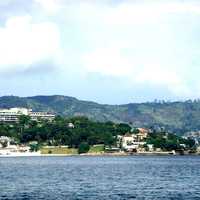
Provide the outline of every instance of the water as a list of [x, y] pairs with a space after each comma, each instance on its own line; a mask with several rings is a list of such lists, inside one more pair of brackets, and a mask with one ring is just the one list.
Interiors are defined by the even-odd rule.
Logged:
[[173, 200], [184, 199], [188, 200], [193, 199], [200, 199], [200, 157], [195, 156], [191, 157], [187, 156], [171, 156], [161, 157], [155, 156], [150, 157], [140, 156], [118, 157], [91, 157], [76, 156], [72, 157], [48, 157], [0, 158], [0, 199], [36, 199], [34, 200], [45, 199], [51, 200], [60, 199], [79, 200], [83, 199], [100, 200], [142, 199], [154, 200], [159, 199], [168, 199]]

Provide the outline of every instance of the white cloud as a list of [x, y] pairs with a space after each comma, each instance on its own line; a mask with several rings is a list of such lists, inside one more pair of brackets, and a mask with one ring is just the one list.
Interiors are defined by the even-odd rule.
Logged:
[[60, 0], [35, 0], [35, 2], [40, 4], [45, 11], [49, 14], [54, 14], [58, 12], [61, 7], [61, 3]]
[[191, 95], [189, 88], [188, 88], [183, 79], [184, 78], [180, 76], [176, 68], [174, 66], [174, 68], [167, 66], [160, 65], [160, 66], [157, 64], [152, 65], [152, 62], [151, 64], [144, 66], [141, 70], [135, 77], [135, 83], [140, 84], [140, 83], [148, 85], [150, 84], [156, 86], [156, 85], [162, 87], [167, 87], [169, 91], [171, 91], [174, 95], [181, 96], [187, 96]]
[[[4, 27], [0, 27], [0, 72], [20, 67], [25, 68], [34, 63], [43, 60], [54, 59], [59, 69], [63, 75], [70, 74], [70, 69], [80, 75], [87, 73], [91, 74], [96, 73], [105, 76], [111, 76], [127, 83], [132, 88], [139, 88], [151, 85], [155, 89], [160, 87], [174, 95], [185, 96], [192, 95], [190, 88], [200, 82], [192, 80], [188, 72], [190, 71], [189, 67], [198, 60], [198, 55], [193, 52], [199, 52], [199, 40], [195, 38], [198, 36], [200, 16], [200, 3], [196, 1], [119, 1], [109, 4], [110, 1], [76, 1], [54, 0], [35, 0], [34, 8], [42, 8], [31, 12], [32, 16], [15, 17], [8, 19]], [[60, 38], [58, 28], [61, 30], [62, 38]], [[32, 18], [36, 21], [42, 20], [38, 23], [33, 23]]]
[[180, 96], [190, 96], [191, 93], [185, 82], [183, 77], [177, 72], [179, 72], [176, 67], [163, 65], [163, 63], [159, 63], [159, 61], [153, 62], [154, 61], [149, 62], [143, 58], [134, 57], [134, 55], [123, 55], [123, 50], [116, 47], [114, 48], [106, 48], [98, 49], [94, 52], [88, 53], [83, 56], [83, 64], [88, 73], [98, 73], [102, 75], [119, 78], [123, 80], [132, 87], [140, 85], [151, 85], [155, 87], [161, 87], [166, 88], [175, 95]]
[[180, 83], [181, 81], [177, 74], [176, 75], [175, 70], [173, 71], [169, 69], [165, 66], [160, 66], [152, 65], [152, 63], [142, 68], [138, 75], [135, 78], [136, 82], [140, 83], [141, 81], [142, 83], [144, 82], [156, 84], [164, 84], [175, 85]]
[[11, 69], [15, 69], [20, 66], [21, 68], [25, 68], [34, 63], [34, 62], [38, 62], [42, 60], [51, 59], [58, 50], [60, 45], [59, 32], [55, 24], [48, 22], [43, 22], [35, 24], [31, 22], [31, 16], [24, 16], [22, 17], [13, 17], [8, 19], [6, 23], [5, 27], [0, 28], [0, 56], [1, 54], [0, 63], [0, 72], [7, 71]]
[[131, 63], [129, 62], [128, 58], [121, 56], [120, 51], [119, 49], [113, 47], [111, 48], [101, 48], [96, 50], [96, 51], [83, 55], [83, 63], [86, 68], [89, 72], [96, 72], [101, 74], [104, 75], [119, 76], [119, 77], [128, 75], [131, 73], [132, 69]]
[[[93, 50], [83, 55], [83, 64], [88, 72], [95, 72], [104, 75], [120, 78], [132, 86], [145, 85], [151, 85], [154, 87], [162, 87], [170, 91], [174, 96], [187, 97], [192, 96], [192, 92], [191, 88], [193, 83], [188, 83], [191, 77], [188, 73], [190, 70], [188, 66], [192, 63], [192, 59], [190, 55], [193, 50], [189, 48], [193, 45], [189, 44], [180, 37], [185, 36], [187, 40], [192, 41], [193, 34], [190, 26], [187, 20], [186, 26], [183, 33], [182, 25], [190, 14], [193, 18], [188, 19], [199, 19], [200, 13], [200, 4], [192, 2], [180, 2], [140, 3], [133, 3], [129, 1], [112, 7], [101, 6], [94, 4], [90, 4], [82, 5], [80, 20], [81, 25], [87, 27], [88, 41], [92, 41], [94, 45]], [[192, 21], [194, 25], [199, 21]]]
[[[160, 18], [175, 14], [185, 14], [200, 15], [200, 2], [193, 3], [195, 2], [181, 2], [173, 1], [175, 2], [159, 1], [143, 1], [139, 2], [131, 1], [123, 1], [119, 3], [114, 6], [110, 6], [105, 3], [100, 4], [95, 1], [93, 2], [81, 1], [78, 7], [77, 4], [73, 4], [77, 7], [74, 9], [75, 17], [78, 18], [79, 16], [81, 21], [88, 21], [88, 23], [94, 21], [95, 19], [97, 23], [101, 21], [105, 24], [112, 25], [119, 25], [123, 26], [130, 25], [134, 24], [139, 25], [142, 23], [151, 23], [160, 21]], [[73, 9], [73, 5], [68, 8]], [[45, 2], [49, 0], [41, 0]], [[58, 1], [57, 4], [58, 7]]]

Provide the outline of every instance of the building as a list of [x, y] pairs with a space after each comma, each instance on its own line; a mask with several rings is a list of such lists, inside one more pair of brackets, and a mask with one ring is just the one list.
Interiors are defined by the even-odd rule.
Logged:
[[0, 122], [17, 122], [20, 115], [29, 115], [29, 113], [31, 110], [24, 108], [11, 108], [9, 109], [0, 109]]
[[0, 148], [2, 148], [10, 146], [11, 138], [10, 138], [6, 136], [0, 136]]
[[32, 112], [32, 110], [29, 114], [29, 115], [33, 121], [34, 120], [37, 121], [38, 119], [42, 119], [52, 121], [55, 117], [55, 115], [51, 113], [45, 112]]
[[149, 131], [148, 129], [140, 128], [138, 128], [139, 133], [136, 134], [139, 141], [142, 140], [146, 139], [148, 135]]
[[137, 151], [137, 149], [138, 149], [146, 144], [146, 142], [142, 140], [139, 140], [138, 136], [137, 138], [137, 134], [132, 134], [129, 133], [125, 134], [123, 137], [122, 135], [121, 141], [121, 145], [122, 149], [124, 149], [126, 151]]
[[[144, 128], [137, 128], [137, 133], [127, 133], [123, 136], [118, 136], [118, 146], [119, 146], [126, 151], [136, 152], [137, 151], [143, 151], [144, 147], [146, 144], [146, 140], [148, 136], [149, 132], [149, 130]], [[151, 149], [153, 148], [152, 146]]]
[[147, 144], [148, 151], [151, 151], [149, 152], [154, 151], [154, 145], [152, 144]]
[[22, 145], [16, 144], [17, 143], [13, 139], [6, 136], [0, 136], [0, 157], [9, 156], [13, 157], [20, 156], [40, 156], [40, 151], [34, 152], [32, 152], [30, 146], [24, 145], [20, 144]]
[[68, 128], [75, 128], [74, 124], [70, 122], [69, 124], [68, 122]]
[[20, 116], [22, 115], [31, 116], [29, 117], [33, 120], [43, 119], [48, 120], [53, 120], [55, 117], [55, 115], [51, 113], [45, 112], [34, 112], [30, 109], [24, 108], [11, 108], [9, 109], [0, 109], [0, 122], [8, 122], [13, 123], [18, 122]]

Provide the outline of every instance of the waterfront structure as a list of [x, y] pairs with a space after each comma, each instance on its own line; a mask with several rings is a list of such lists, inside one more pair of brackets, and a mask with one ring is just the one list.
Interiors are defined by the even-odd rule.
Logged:
[[128, 133], [124, 135], [123, 137], [122, 135], [121, 142], [122, 149], [124, 149], [126, 151], [137, 151], [138, 148], [139, 150], [139, 148], [144, 146], [147, 143], [142, 140], [139, 139], [141, 138], [136, 135], [138, 134], [132, 134]]
[[123, 136], [118, 136], [118, 146], [120, 146], [123, 150], [128, 151], [144, 151], [144, 147], [147, 146], [152, 152], [153, 147], [152, 145], [148, 146], [145, 141], [145, 140], [148, 136], [149, 132], [149, 130], [144, 128], [137, 128], [137, 133], [127, 133]]
[[9, 156], [15, 156], [13, 157], [20, 156], [38, 156], [40, 155], [40, 151], [35, 152], [31, 152], [31, 148], [29, 146], [21, 144], [20, 145], [15, 143], [14, 139], [11, 138], [6, 136], [0, 136], [0, 157]]
[[198, 146], [200, 145], [200, 131], [192, 131], [187, 133], [182, 137], [185, 139], [193, 139], [195, 141], [195, 145]]
[[0, 122], [7, 122], [14, 123], [18, 122], [19, 118], [21, 115], [30, 116], [31, 119], [33, 120], [37, 120], [41, 119], [50, 120], [50, 121], [54, 119], [55, 117], [55, 115], [51, 113], [45, 112], [33, 112], [32, 109], [22, 108], [10, 108], [8, 109], [0, 109]]
[[148, 151], [152, 152], [153, 150], [154, 152], [154, 145], [152, 144], [147, 144]]
[[2, 148], [10, 146], [11, 138], [10, 138], [6, 136], [1, 136], [0, 139], [0, 148]]

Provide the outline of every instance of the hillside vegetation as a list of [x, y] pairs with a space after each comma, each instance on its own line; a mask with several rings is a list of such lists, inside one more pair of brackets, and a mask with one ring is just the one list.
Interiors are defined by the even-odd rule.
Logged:
[[164, 127], [168, 130], [174, 132], [178, 134], [182, 134], [185, 132], [193, 130], [200, 130], [200, 101], [171, 102], [147, 103], [133, 103], [121, 105], [105, 105], [87, 101], [82, 101], [72, 97], [55, 95], [56, 96], [42, 96], [26, 97], [6, 96], [0, 97], [0, 108], [21, 107], [27, 107], [32, 109], [35, 111], [47, 111], [52, 112], [58, 115], [70, 117], [77, 116], [86, 116], [93, 120], [106, 122], [104, 121], [123, 122], [130, 123], [134, 126], [139, 127]]

